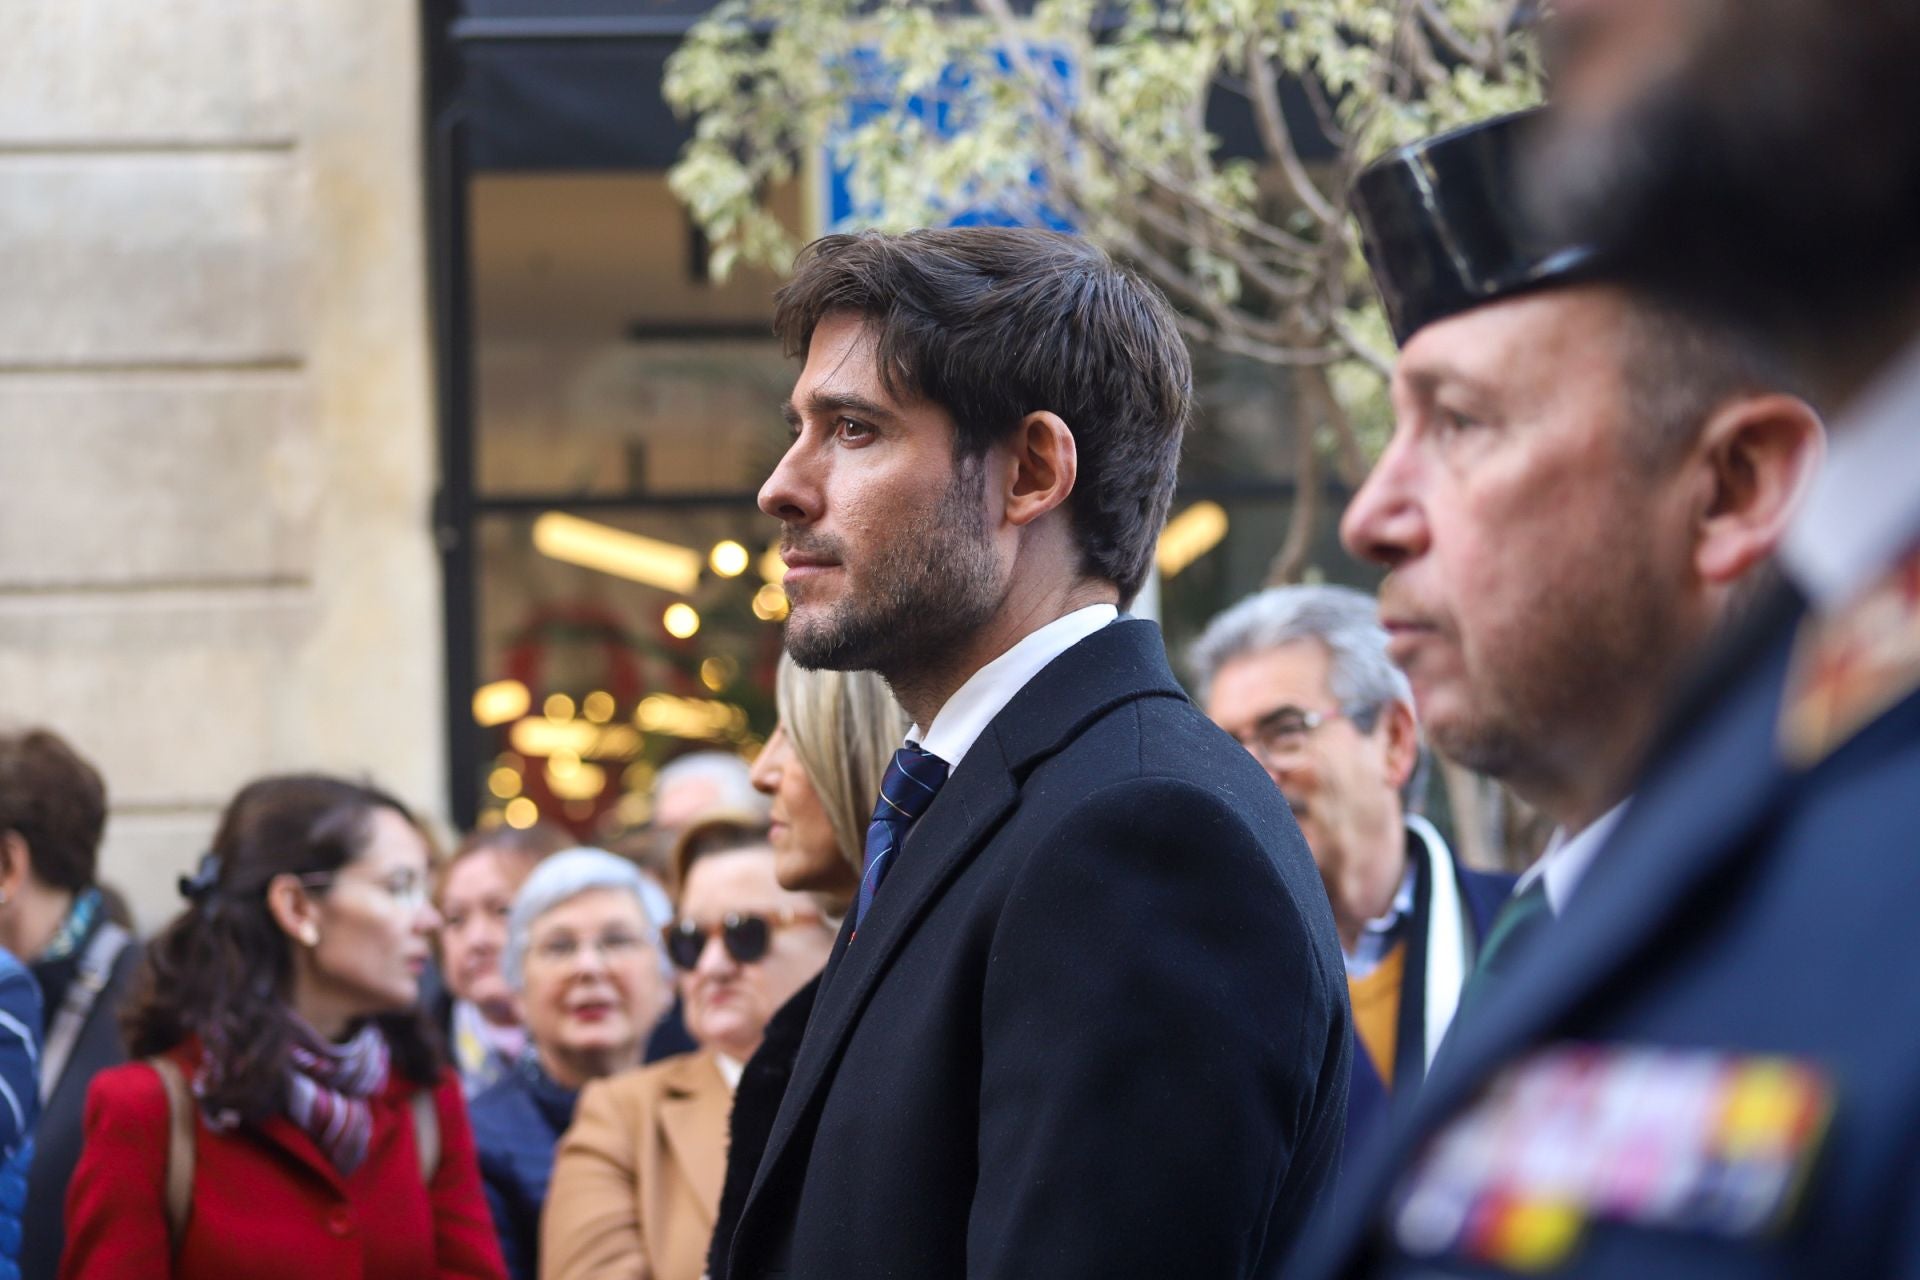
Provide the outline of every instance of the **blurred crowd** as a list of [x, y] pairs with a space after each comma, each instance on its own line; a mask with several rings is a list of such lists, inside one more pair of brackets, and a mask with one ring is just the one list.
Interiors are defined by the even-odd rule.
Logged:
[[[367, 784], [318, 775], [263, 777], [235, 796], [196, 871], [180, 881], [186, 909], [154, 939], [137, 941], [96, 877], [108, 793], [98, 771], [51, 730], [0, 734], [0, 812], [8, 874], [0, 889], [0, 942], [29, 964], [0, 956], [0, 1113], [7, 1153], [3, 1242], [27, 1275], [147, 1275], [168, 1255], [183, 1274], [239, 1274], [265, 1251], [299, 1250], [327, 1274], [385, 1274], [594, 1275], [702, 1276], [720, 1215], [732, 1117], [736, 1145], [767, 1127], [806, 1014], [805, 1002], [859, 881], [866, 811], [906, 720], [882, 682], [870, 673], [803, 672], [787, 660], [779, 673], [780, 726], [752, 764], [722, 751], [685, 755], [659, 773], [644, 860], [579, 846], [559, 828], [492, 826], [437, 857], [430, 832], [400, 800]], [[267, 1171], [285, 1157], [320, 1164], [321, 1186], [277, 1183]], [[327, 1233], [288, 1232], [319, 1211]]]

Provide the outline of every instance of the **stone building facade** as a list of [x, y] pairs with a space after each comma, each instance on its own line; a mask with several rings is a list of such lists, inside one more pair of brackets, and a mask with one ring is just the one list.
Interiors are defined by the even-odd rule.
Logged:
[[432, 814], [445, 800], [441, 593], [429, 523], [435, 465], [421, 149], [418, 11], [394, 0], [7, 0], [0, 8], [0, 557], [0, 720], [52, 725], [101, 767], [113, 798], [102, 874], [127, 893], [144, 928], [173, 912], [173, 878], [201, 852], [222, 802], [249, 777], [310, 767], [373, 777]]

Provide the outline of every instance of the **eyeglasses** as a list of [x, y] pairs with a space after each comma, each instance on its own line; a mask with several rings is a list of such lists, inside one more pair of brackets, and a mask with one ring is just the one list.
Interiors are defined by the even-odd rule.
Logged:
[[360, 883], [381, 892], [397, 910], [405, 914], [415, 913], [428, 904], [431, 896], [427, 879], [412, 871], [398, 871], [376, 880], [358, 880], [345, 877], [341, 872], [317, 872], [298, 875], [294, 878], [304, 887], [319, 889], [335, 887], [343, 883]]
[[1355, 712], [1342, 708], [1329, 712], [1318, 712], [1287, 705], [1270, 712], [1256, 721], [1248, 733], [1238, 739], [1264, 764], [1275, 769], [1297, 762], [1304, 753], [1310, 735], [1324, 724], [1340, 718], [1350, 719], [1362, 733], [1371, 731], [1373, 711]]
[[774, 930], [804, 923], [817, 923], [823, 919], [819, 912], [788, 910], [774, 913], [728, 913], [719, 922], [705, 924], [689, 919], [678, 920], [662, 929], [663, 945], [670, 960], [680, 969], [690, 972], [696, 968], [709, 940], [719, 937], [728, 955], [739, 964], [752, 964], [766, 956]]
[[529, 954], [545, 966], [557, 968], [572, 964], [583, 952], [591, 951], [604, 963], [609, 965], [630, 960], [647, 945], [645, 939], [635, 933], [616, 931], [603, 934], [597, 938], [584, 940], [567, 933], [559, 933], [541, 939], [530, 948]]

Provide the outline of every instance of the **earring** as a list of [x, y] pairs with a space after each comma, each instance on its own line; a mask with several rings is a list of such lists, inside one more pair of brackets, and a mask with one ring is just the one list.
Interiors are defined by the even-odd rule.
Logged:
[[319, 933], [316, 926], [309, 924], [302, 929], [298, 939], [306, 946], [310, 948], [317, 946], [319, 939]]

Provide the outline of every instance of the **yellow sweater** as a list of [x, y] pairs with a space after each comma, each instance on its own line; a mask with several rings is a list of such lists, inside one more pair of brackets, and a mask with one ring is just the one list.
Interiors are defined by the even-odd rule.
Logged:
[[1348, 977], [1350, 999], [1357, 1038], [1370, 1056], [1383, 1083], [1391, 1090], [1397, 1041], [1397, 1029], [1402, 982], [1404, 977], [1406, 945], [1403, 941], [1396, 944], [1370, 973], [1360, 978]]

